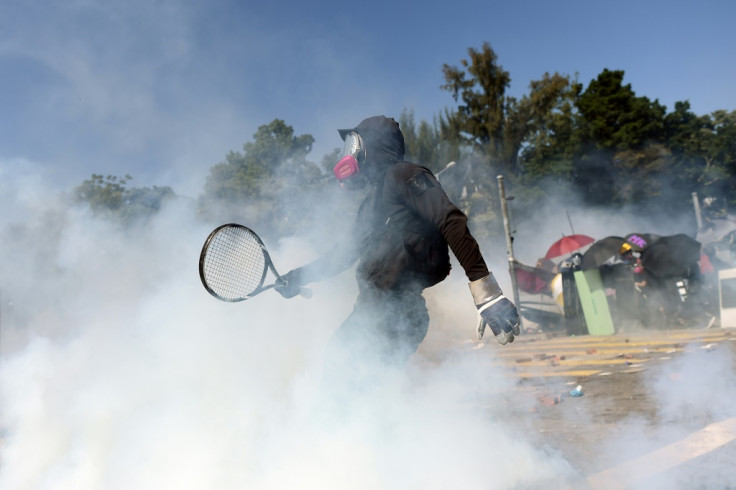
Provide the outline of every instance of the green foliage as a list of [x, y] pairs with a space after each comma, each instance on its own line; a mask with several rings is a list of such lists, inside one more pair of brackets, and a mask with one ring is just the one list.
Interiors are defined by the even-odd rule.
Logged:
[[253, 136], [254, 141], [245, 143], [243, 153], [230, 151], [226, 156], [225, 162], [219, 163], [212, 168], [205, 184], [205, 194], [207, 198], [225, 201], [235, 201], [251, 198], [259, 198], [272, 190], [264, 182], [273, 183], [276, 172], [284, 166], [289, 168], [283, 175], [292, 174], [304, 175], [310, 180], [318, 177], [320, 172], [304, 159], [309, 152], [314, 141], [311, 135], [294, 136], [294, 131], [281, 120], [276, 119], [269, 124], [260, 126]]
[[[707, 195], [719, 195], [736, 204], [736, 112], [719, 111], [707, 116], [693, 115], [688, 102], [678, 102], [670, 115], [659, 101], [636, 95], [630, 84], [624, 84], [624, 71], [605, 69], [585, 87], [568, 76], [545, 73], [543, 77], [530, 83], [528, 94], [518, 99], [505, 95], [512, 77], [498, 63], [498, 58], [487, 42], [478, 50], [471, 48], [459, 66], [443, 65], [442, 71], [446, 82], [441, 88], [450, 92], [458, 105], [454, 108], [445, 108], [439, 118], [438, 134], [445, 140], [458, 143], [460, 164], [487, 165], [505, 175], [509, 186], [515, 186], [516, 206], [532, 211], [540, 198], [576, 189], [589, 205], [661, 202], [689, 202], [692, 191]], [[492, 197], [492, 176], [473, 186], [481, 192]], [[487, 209], [479, 210], [475, 204], [478, 214], [487, 215]]]
[[[502, 173], [511, 186], [518, 178], [523, 193], [528, 190], [530, 196], [544, 193], [536, 184], [551, 175], [561, 176], [567, 180], [572, 179], [574, 158], [577, 152], [577, 127], [575, 102], [582, 87], [565, 75], [545, 73], [542, 79], [530, 82], [530, 93], [519, 99], [505, 95], [512, 78], [498, 63], [496, 54], [486, 42], [481, 50], [469, 49], [469, 58], [461, 61], [461, 68], [444, 65], [443, 72], [447, 83], [441, 87], [451, 92], [459, 106], [453, 111], [446, 109], [440, 119], [440, 133], [449, 140], [461, 143], [459, 154], [461, 158], [472, 163], [469, 177], [476, 182], [475, 188], [492, 201], [485, 208], [479, 209], [476, 202], [472, 207], [485, 216], [499, 215], [494, 197], [496, 190], [495, 174]], [[482, 171], [478, 166], [490, 168], [490, 178], [481, 177]]]
[[405, 159], [428, 167], [436, 173], [442, 170], [449, 162], [458, 160], [461, 156], [460, 146], [457, 142], [445, 137], [439, 128], [436, 122], [431, 125], [425, 121], [421, 121], [417, 127], [415, 122], [413, 110], [404, 109], [401, 114], [398, 121], [405, 139]]
[[469, 49], [469, 59], [460, 60], [462, 68], [444, 65], [443, 72], [447, 83], [441, 87], [451, 92], [458, 105], [455, 111], [446, 110], [439, 123], [442, 135], [470, 146], [473, 153], [498, 169], [510, 178], [526, 173], [539, 177], [547, 173], [546, 164], [549, 160], [564, 158], [570, 160], [574, 151], [570, 146], [575, 127], [573, 117], [575, 99], [580, 89], [579, 85], [572, 82], [569, 76], [545, 73], [542, 79], [530, 82], [530, 93], [519, 100], [504, 94], [511, 81], [509, 74], [497, 63], [497, 56], [488, 43], [484, 43], [481, 50]]
[[593, 143], [598, 149], [613, 150], [640, 149], [649, 141], [660, 141], [663, 135], [665, 107], [644, 97], [637, 97], [629, 85], [622, 85], [624, 72], [619, 70], [615, 71], [604, 69], [580, 96], [576, 103], [582, 117], [581, 129], [587, 141]]
[[734, 192], [734, 177], [736, 169], [736, 111], [729, 112], [720, 110], [709, 115], [697, 116], [691, 112], [689, 102], [678, 102], [673, 112], [665, 116], [666, 141], [672, 153], [669, 170], [677, 177], [677, 185], [686, 186], [692, 191], [703, 195], [716, 194], [722, 195], [735, 204]]
[[82, 182], [79, 186], [75, 187], [72, 193], [72, 201], [76, 204], [87, 205], [95, 215], [117, 220], [124, 224], [128, 224], [149, 218], [158, 212], [166, 201], [175, 197], [175, 193], [170, 187], [134, 188], [125, 187], [132, 178], [129, 174], [122, 177], [109, 175], [105, 177], [94, 173], [91, 178]]
[[[514, 188], [516, 217], [535, 211], [539, 201], [553, 194], [565, 200], [576, 191], [588, 205], [634, 204], [691, 205], [691, 193], [715, 197], [736, 206], [736, 111], [719, 110], [707, 115], [694, 115], [687, 101], [677, 102], [670, 114], [658, 101], [636, 95], [630, 84], [624, 84], [624, 71], [605, 69], [586, 85], [567, 75], [547, 73], [530, 83], [528, 92], [518, 98], [506, 95], [512, 76], [503, 68], [488, 42], [479, 49], [470, 48], [458, 66], [442, 65], [444, 83], [440, 88], [451, 93], [456, 106], [442, 109], [432, 122], [415, 121], [413, 109], [404, 109], [399, 118], [406, 145], [406, 159], [427, 166], [437, 174], [451, 198], [468, 214], [472, 229], [482, 237], [499, 237], [501, 228], [496, 176], [503, 173], [508, 189]], [[198, 205], [201, 217], [218, 222], [233, 220], [267, 228], [278, 236], [311, 226], [310, 202], [322, 201], [337, 189], [331, 172], [340, 152], [338, 147], [315, 164], [307, 159], [315, 139], [308, 134], [298, 136], [283, 120], [276, 119], [258, 128], [251, 141], [244, 144], [241, 151], [228, 151], [223, 161], [211, 167]], [[127, 222], [153, 215], [174, 193], [169, 187], [127, 188], [131, 178], [95, 175], [73, 190], [74, 202], [87, 205], [94, 213]], [[344, 198], [347, 208], [355, 204]], [[449, 169], [448, 162], [458, 162]]]
[[520, 170], [527, 180], [533, 181], [552, 175], [568, 180], [572, 173], [572, 164], [580, 144], [580, 136], [577, 130], [575, 101], [580, 93], [581, 86], [570, 78], [556, 73], [552, 75], [545, 73], [542, 79], [530, 82], [530, 94], [522, 97], [521, 101], [514, 104], [514, 109], [509, 116], [513, 128], [509, 132], [518, 136], [509, 142], [509, 151], [515, 154], [519, 152]]
[[339, 160], [341, 156], [342, 148], [335, 148], [329, 153], [323, 156], [320, 167], [325, 175], [332, 176], [334, 167]]
[[251, 226], [271, 230], [278, 235], [295, 231], [300, 226], [306, 226], [303, 217], [304, 201], [311, 193], [326, 186], [327, 176], [319, 167], [306, 159], [314, 141], [311, 135], [294, 136], [294, 129], [282, 120], [276, 119], [269, 124], [260, 126], [250, 142], [243, 144], [243, 153], [230, 151], [227, 155], [225, 161], [213, 166], [205, 184], [204, 192], [199, 201], [201, 217], [214, 221], [247, 221]]
[[468, 59], [460, 60], [461, 68], [445, 64], [442, 69], [446, 83], [440, 87], [450, 92], [458, 105], [454, 112], [446, 111], [444, 117], [440, 117], [440, 128], [443, 133], [452, 133], [460, 142], [471, 145], [474, 150], [488, 159], [508, 164], [504, 159], [508, 153], [503, 151], [503, 145], [505, 129], [507, 100], [505, 94], [511, 80], [509, 74], [497, 62], [497, 56], [488, 43], [484, 43], [480, 51], [468, 48]]

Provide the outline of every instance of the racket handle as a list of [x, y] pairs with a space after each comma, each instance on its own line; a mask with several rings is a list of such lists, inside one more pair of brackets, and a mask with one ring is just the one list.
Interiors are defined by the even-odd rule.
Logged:
[[312, 291], [310, 288], [304, 287], [300, 287], [299, 294], [301, 296], [309, 300], [312, 296]]

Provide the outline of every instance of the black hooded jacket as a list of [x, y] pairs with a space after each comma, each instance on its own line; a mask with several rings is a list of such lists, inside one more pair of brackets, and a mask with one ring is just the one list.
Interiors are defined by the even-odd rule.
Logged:
[[489, 273], [477, 243], [468, 230], [466, 216], [451, 202], [430, 170], [420, 165], [404, 161], [404, 138], [395, 120], [380, 115], [362, 121], [356, 128], [339, 132], [356, 131], [363, 140], [366, 151], [365, 161], [361, 165], [361, 173], [367, 178], [370, 187], [367, 195], [360, 207], [354, 227], [354, 242], [348, 246], [338, 246], [335, 251], [297, 271], [303, 284], [329, 277], [346, 269], [359, 260], [357, 276], [360, 285], [384, 290], [414, 286], [422, 289], [436, 284], [446, 278], [450, 271], [449, 246], [470, 281], [482, 278]]

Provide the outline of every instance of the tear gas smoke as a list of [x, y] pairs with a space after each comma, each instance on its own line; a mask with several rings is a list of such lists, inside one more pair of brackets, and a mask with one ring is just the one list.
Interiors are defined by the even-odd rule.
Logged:
[[[313, 298], [285, 300], [275, 293], [264, 293], [243, 303], [227, 304], [215, 300], [203, 290], [195, 267], [201, 246], [213, 226], [197, 222], [189, 202], [174, 202], [144, 228], [124, 231], [73, 209], [42, 199], [49, 191], [29, 180], [4, 184], [3, 206], [12, 205], [14, 219], [4, 218], [0, 247], [5, 258], [0, 285], [1, 342], [0, 347], [0, 489], [247, 488], [531, 488], [560, 486], [581, 477], [560, 454], [525, 431], [524, 419], [531, 417], [528, 397], [520, 396], [518, 381], [497, 365], [491, 366], [494, 349], [484, 349], [485, 356], [468, 356], [468, 339], [473, 338], [476, 316], [464, 276], [457, 265], [447, 281], [426, 292], [431, 318], [429, 335], [400, 380], [384, 388], [344, 420], [325, 420], [314, 416], [323, 357], [329, 337], [350, 312], [357, 292], [352, 270], [313, 286]], [[559, 210], [532, 223], [516, 223], [518, 252], [521, 259], [545, 253], [535, 248], [566, 233], [567, 220]], [[327, 249], [321, 229], [322, 242], [295, 236], [267, 246], [281, 272], [305, 263]], [[674, 421], [704, 408], [709, 400], [688, 399], [688, 387], [668, 388], [665, 372], [651, 384], [662, 400], [662, 413]], [[577, 232], [600, 236], [614, 223], [571, 209]], [[509, 290], [504, 248], [484, 246], [485, 255], [504, 288]], [[657, 441], [657, 434], [643, 434], [638, 420], [621, 426], [622, 438]], [[705, 386], [716, 377], [694, 378], [704, 367], [684, 360], [676, 372]], [[733, 370], [724, 359], [712, 365], [732, 391]], [[723, 398], [716, 406], [723, 416], [731, 410]], [[583, 423], [576, 411], [569, 422]], [[313, 209], [330, 207], [322, 202]]]
[[[658, 449], [703, 428], [705, 424], [726, 420], [736, 415], [733, 401], [736, 396], [736, 359], [727, 346], [700, 346], [693, 344], [679, 357], [660, 363], [646, 366], [643, 378], [653, 403], [653, 413], [648, 416], [632, 411], [630, 415], [616, 422], [616, 437], [603, 440], [590, 459], [602, 461], [619, 461], [631, 459]], [[621, 236], [634, 232], [659, 234], [663, 236], [681, 233], [693, 236], [697, 230], [694, 210], [677, 214], [667, 207], [627, 206], [605, 209], [587, 206], [575, 198], [575, 193], [571, 191], [558, 194], [561, 198], [536, 206], [534, 214], [514, 223], [515, 234], [514, 249], [517, 259], [526, 264], [534, 264], [538, 258], [544, 257], [547, 247], [564, 235], [583, 234], [599, 239], [614, 235]], [[730, 463], [726, 463], [719, 474], [705, 475], [693, 467], [644, 480], [639, 488], [719, 488], [736, 486], [736, 478], [732, 473]], [[584, 428], [595, 421], [600, 421], [604, 414], [565, 410], [560, 412], [566, 417], [559, 423], [568, 427]], [[686, 192], [670, 187], [669, 192], [681, 202], [691, 202], [691, 196]], [[630, 330], [619, 328], [618, 333], [636, 332], [636, 326], [627, 326]], [[550, 381], [549, 390], [557, 389]], [[545, 385], [539, 385], [539, 389], [545, 390]]]
[[[568, 477], [574, 472], [563, 459], [551, 456], [513, 436], [504, 426], [501, 414], [495, 421], [465, 402], [466, 390], [492, 381], [500, 389], [513, 389], [500, 370], [489, 379], [480, 366], [466, 364], [449, 374], [440, 363], [432, 368], [415, 368], [405, 382], [392, 386], [359, 408], [359, 415], [339, 423], [315, 420], [313, 411], [327, 339], [351, 310], [357, 289], [351, 271], [314, 286], [314, 298], [285, 300], [275, 293], [265, 293], [243, 303], [227, 304], [215, 300], [202, 289], [196, 266], [200, 248], [212, 226], [196, 222], [190, 202], [174, 202], [144, 228], [123, 230], [80, 211], [40, 199], [50, 193], [25, 181], [12, 204], [22, 219], [4, 223], [0, 245], [4, 256], [13, 258], [2, 267], [2, 334], [0, 372], [2, 444], [0, 448], [0, 487], [9, 489], [190, 488], [382, 488], [432, 487], [501, 488]], [[268, 246], [279, 270], [301, 265], [322, 251], [295, 237]], [[437, 299], [448, 310], [437, 318], [473, 316], [473, 306], [462, 277], [462, 306]], [[500, 469], [493, 461], [514, 460], [514, 469]], [[473, 322], [456, 326], [471, 335]]]

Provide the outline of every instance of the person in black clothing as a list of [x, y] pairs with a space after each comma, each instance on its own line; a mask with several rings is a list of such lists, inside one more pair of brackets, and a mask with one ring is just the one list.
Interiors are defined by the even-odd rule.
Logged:
[[358, 211], [350, 243], [340, 243], [330, 252], [309, 264], [288, 272], [275, 287], [286, 299], [297, 295], [300, 287], [338, 274], [359, 261], [356, 273], [359, 292], [353, 311], [332, 337], [326, 356], [323, 388], [342, 390], [344, 395], [365, 389], [367, 384], [378, 382], [380, 369], [401, 369], [424, 339], [428, 329], [429, 317], [422, 291], [444, 280], [450, 273], [449, 246], [468, 278], [471, 295], [483, 321], [478, 328], [479, 340], [488, 325], [500, 345], [512, 342], [519, 333], [519, 315], [513, 303], [507, 299], [486, 265], [477, 242], [468, 230], [466, 216], [450, 201], [432, 172], [424, 166], [404, 161], [404, 139], [398, 123], [392, 118], [377, 115], [364, 120], [354, 128], [338, 130], [345, 143], [343, 155], [332, 171], [343, 189], [369, 189]]

